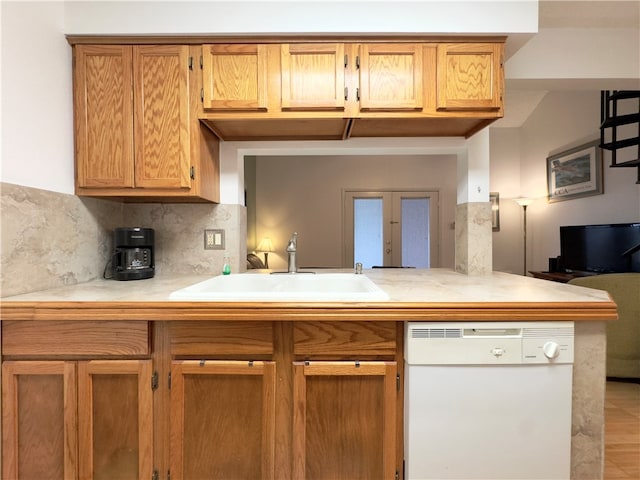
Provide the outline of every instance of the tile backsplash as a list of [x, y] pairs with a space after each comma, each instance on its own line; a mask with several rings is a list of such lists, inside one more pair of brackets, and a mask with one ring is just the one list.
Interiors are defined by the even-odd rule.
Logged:
[[7, 296], [79, 283], [101, 278], [112, 252], [112, 233], [114, 228], [124, 226], [139, 226], [153, 228], [155, 232], [156, 275], [203, 273], [217, 274], [222, 267], [224, 251], [204, 249], [204, 229], [209, 228], [225, 229], [226, 247], [236, 271], [243, 271], [246, 267], [246, 208], [238, 205], [186, 204], [127, 204], [111, 201], [77, 196], [6, 183], [2, 183], [0, 216], [1, 244], [0, 296]]

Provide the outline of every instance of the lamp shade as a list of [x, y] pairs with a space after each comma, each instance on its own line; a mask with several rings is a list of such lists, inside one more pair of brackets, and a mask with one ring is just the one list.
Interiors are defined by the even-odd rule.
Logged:
[[514, 199], [520, 206], [525, 207], [531, 205], [534, 201], [534, 199], [533, 198], [525, 197], [519, 197]]
[[256, 249], [256, 251], [263, 252], [273, 252], [274, 250], [273, 245], [270, 238], [268, 237], [264, 237], [259, 243]]

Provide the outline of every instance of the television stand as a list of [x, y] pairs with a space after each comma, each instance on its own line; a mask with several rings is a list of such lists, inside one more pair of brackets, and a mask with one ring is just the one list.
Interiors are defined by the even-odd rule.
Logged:
[[583, 277], [588, 276], [597, 275], [596, 273], [584, 272], [572, 271], [574, 272], [559, 272], [537, 271], [529, 271], [530, 274], [535, 278], [543, 279], [562, 283], [566, 283], [575, 278]]

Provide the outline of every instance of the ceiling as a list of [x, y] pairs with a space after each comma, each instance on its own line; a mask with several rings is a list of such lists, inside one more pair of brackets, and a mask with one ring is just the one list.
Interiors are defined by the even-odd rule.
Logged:
[[[539, 30], [551, 28], [633, 28], [640, 29], [640, 0], [602, 0], [598, 1], [578, 0], [569, 1], [561, 0], [539, 0]], [[505, 117], [492, 124], [492, 127], [505, 128], [516, 128], [522, 125], [548, 92], [554, 89], [553, 82], [532, 81], [526, 83], [526, 89], [514, 87], [507, 79], [505, 97]], [[508, 38], [505, 49], [507, 60], [521, 48], [534, 35], [515, 35]], [[558, 89], [567, 90], [571, 86], [564, 80], [562, 86], [558, 85]]]

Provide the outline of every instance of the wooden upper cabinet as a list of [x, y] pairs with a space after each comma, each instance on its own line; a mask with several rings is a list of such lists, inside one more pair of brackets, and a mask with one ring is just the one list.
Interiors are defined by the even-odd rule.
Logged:
[[467, 44], [438, 44], [438, 59], [437, 106], [438, 110], [499, 110], [502, 106], [503, 84], [502, 61], [503, 43], [471, 43]]
[[219, 164], [218, 141], [208, 129], [200, 124], [197, 115], [200, 108], [201, 70], [192, 70], [192, 58], [201, 56], [200, 46], [177, 45], [80, 45], [74, 45], [74, 90], [76, 169], [76, 194], [84, 196], [130, 198], [145, 197], [165, 201], [179, 197], [191, 201], [219, 201]]
[[168, 45], [135, 46], [133, 58], [135, 119], [135, 187], [151, 188], [187, 188], [191, 187], [190, 163], [189, 70], [189, 47]]
[[345, 73], [346, 65], [344, 44], [281, 44], [281, 109], [286, 110], [344, 110], [345, 104]]
[[74, 70], [76, 122], [75, 126], [77, 185], [81, 187], [134, 187], [133, 125], [132, 46], [78, 45], [75, 49], [75, 66]]
[[77, 45], [75, 54], [76, 114], [77, 186], [87, 188], [147, 188], [190, 188], [190, 145], [188, 56], [189, 46], [105, 46]]
[[267, 50], [265, 45], [249, 44], [204, 44], [203, 49], [203, 110], [234, 111], [267, 111]]
[[359, 63], [359, 105], [361, 110], [380, 110], [384, 111], [405, 110], [420, 110], [423, 106], [423, 48], [421, 44], [364, 44], [360, 46]]

